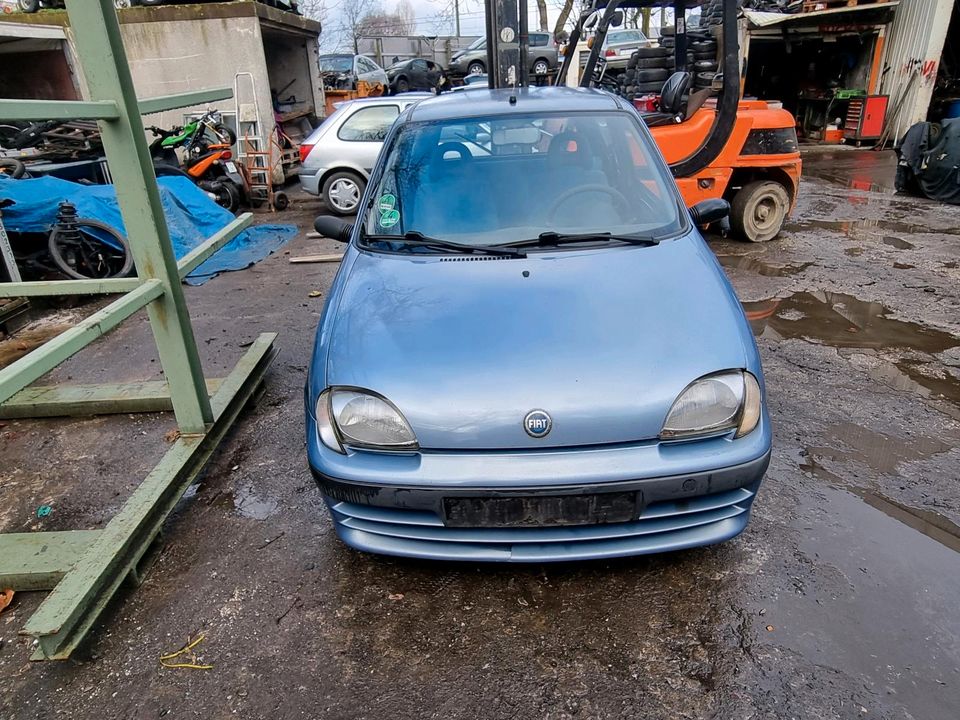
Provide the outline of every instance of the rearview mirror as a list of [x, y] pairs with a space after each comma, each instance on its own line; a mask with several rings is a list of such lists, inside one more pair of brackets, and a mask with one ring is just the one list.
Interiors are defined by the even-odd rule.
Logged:
[[697, 226], [707, 225], [721, 220], [729, 215], [730, 211], [730, 205], [726, 200], [719, 198], [712, 198], [701, 201], [689, 209], [689, 212], [692, 220]]
[[617, 10], [611, 19], [610, 25], [615, 27], [619, 27], [623, 25], [624, 21], [624, 12], [621, 10]]
[[344, 243], [349, 242], [354, 227], [353, 223], [331, 216], [318, 216], [314, 222], [314, 228], [322, 236]]

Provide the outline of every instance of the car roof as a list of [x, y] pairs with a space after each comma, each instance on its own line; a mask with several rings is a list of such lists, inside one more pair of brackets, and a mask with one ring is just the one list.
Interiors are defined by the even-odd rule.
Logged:
[[[619, 110], [630, 108], [623, 99], [601, 90], [560, 86], [556, 87], [532, 87], [515, 90], [478, 88], [468, 93], [447, 93], [422, 100], [407, 111], [406, 121], [430, 121], [485, 116], [511, 115], [526, 112], [562, 112]], [[516, 102], [510, 103], [511, 96], [516, 97]]]
[[394, 104], [405, 101], [414, 102], [427, 98], [435, 97], [435, 94], [427, 91], [414, 91], [412, 92], [402, 93], [395, 95], [368, 96], [368, 97], [350, 99], [343, 101], [345, 103], [361, 105], [370, 104]]

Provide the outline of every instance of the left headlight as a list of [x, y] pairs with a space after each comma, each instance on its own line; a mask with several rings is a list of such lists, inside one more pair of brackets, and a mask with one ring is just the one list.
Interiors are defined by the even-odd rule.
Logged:
[[322, 442], [328, 447], [338, 452], [344, 452], [343, 445], [386, 450], [413, 450], [419, 447], [415, 436], [406, 420], [396, 407], [386, 399], [372, 393], [349, 389], [332, 389], [323, 391], [318, 399], [316, 409], [318, 431]]
[[735, 437], [741, 437], [752, 431], [759, 423], [761, 407], [761, 395], [758, 381], [751, 373], [737, 370], [724, 372], [700, 378], [687, 387], [673, 403], [660, 434], [661, 439], [670, 440], [708, 436], [736, 430]]

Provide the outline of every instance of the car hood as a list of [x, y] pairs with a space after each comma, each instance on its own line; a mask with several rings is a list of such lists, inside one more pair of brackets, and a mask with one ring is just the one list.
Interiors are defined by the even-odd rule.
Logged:
[[[657, 437], [674, 398], [693, 380], [716, 370], [745, 367], [756, 350], [740, 305], [710, 250], [698, 236], [692, 235], [651, 247], [610, 247], [529, 254], [526, 259], [454, 255], [387, 255], [350, 249], [333, 317], [324, 336], [327, 384], [371, 389], [392, 401], [402, 411], [424, 449], [491, 449], [560, 447], [640, 441]], [[521, 421], [534, 408], [549, 412], [554, 425], [547, 436], [537, 440], [527, 435]]]

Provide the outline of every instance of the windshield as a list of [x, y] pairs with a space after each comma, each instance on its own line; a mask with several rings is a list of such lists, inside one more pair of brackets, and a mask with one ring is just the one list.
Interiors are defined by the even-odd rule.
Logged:
[[660, 161], [654, 159], [651, 141], [641, 133], [638, 120], [627, 112], [577, 113], [562, 115], [540, 113], [405, 124], [391, 143], [377, 189], [364, 213], [364, 234], [399, 236], [415, 231], [425, 236], [476, 246], [488, 246], [535, 238], [544, 233], [606, 233], [658, 238], [675, 233], [686, 227], [673, 186]]
[[479, 37], [467, 46], [466, 50], [473, 50], [485, 48], [485, 37]]
[[353, 56], [345, 55], [340, 55], [336, 56], [321, 56], [319, 60], [321, 71], [346, 72], [350, 72], [353, 68]]

